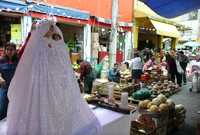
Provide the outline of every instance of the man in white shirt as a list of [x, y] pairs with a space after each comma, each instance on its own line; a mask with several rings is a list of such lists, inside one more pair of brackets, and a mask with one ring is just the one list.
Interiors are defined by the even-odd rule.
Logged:
[[132, 74], [132, 78], [134, 83], [139, 83], [141, 75], [142, 75], [143, 64], [142, 60], [137, 52], [136, 54], [135, 52], [134, 57], [131, 61]]

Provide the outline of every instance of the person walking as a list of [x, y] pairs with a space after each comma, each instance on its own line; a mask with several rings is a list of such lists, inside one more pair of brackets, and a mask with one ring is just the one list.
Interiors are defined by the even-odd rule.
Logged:
[[181, 86], [182, 84], [181, 74], [179, 73], [177, 67], [177, 63], [178, 61], [176, 59], [176, 52], [173, 50], [172, 49], [168, 55], [167, 53], [166, 59], [168, 71], [170, 78], [170, 80], [174, 82], [175, 83], [176, 81], [178, 85]]
[[179, 53], [179, 57], [180, 65], [182, 68], [184, 72], [183, 71], [182, 78], [185, 85], [187, 83], [186, 74], [186, 69], [189, 62], [189, 60], [187, 56], [185, 55], [183, 51], [180, 51]]
[[142, 73], [143, 68], [143, 64], [142, 60], [139, 55], [139, 53], [135, 53], [134, 56], [134, 57], [131, 61], [132, 75], [133, 83], [139, 84]]

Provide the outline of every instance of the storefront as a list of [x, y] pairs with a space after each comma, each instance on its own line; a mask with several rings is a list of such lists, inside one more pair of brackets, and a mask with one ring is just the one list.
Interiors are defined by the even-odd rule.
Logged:
[[[99, 60], [99, 55], [102, 56], [98, 52], [104, 51], [108, 53], [109, 51], [111, 24], [111, 19], [104, 19], [110, 17], [111, 12], [107, 10], [105, 15], [93, 13], [89, 13], [93, 11], [88, 10], [84, 11], [80, 9], [73, 9], [73, 6], [69, 8], [64, 5], [57, 4], [55, 8], [50, 1], [48, 5], [47, 3], [37, 3], [37, 1], [33, 2], [25, 3], [19, 0], [20, 6], [18, 5], [14, 8], [12, 7], [5, 10], [9, 11], [13, 10], [22, 12], [20, 19], [18, 22], [20, 30], [17, 30], [22, 34], [16, 34], [14, 35], [20, 35], [20, 37], [18, 36], [19, 42], [15, 39], [11, 40], [21, 44], [26, 38], [31, 27], [32, 19], [38, 18], [43, 19], [53, 15], [57, 20], [59, 26], [63, 32], [66, 44], [70, 47], [68, 48], [72, 57], [74, 56], [73, 61], [74, 63], [78, 59], [82, 59], [93, 62], [92, 56]], [[120, 17], [119, 22], [120, 21], [119, 25], [118, 34], [119, 40], [117, 46], [117, 55], [116, 53], [117, 62], [120, 62], [126, 59], [130, 58], [131, 49], [132, 44], [131, 40], [132, 36], [131, 30], [132, 24], [130, 19], [131, 15], [131, 12], [127, 12], [126, 17]], [[98, 50], [93, 49], [93, 33], [99, 33], [99, 46]], [[124, 6], [122, 11], [121, 9], [120, 12], [125, 13]], [[93, 21], [94, 17], [96, 17], [95, 24]], [[100, 49], [103, 45], [104, 49]], [[6, 2], [10, 4], [13, 2]], [[103, 17], [97, 17], [101, 15]], [[93, 14], [96, 16], [91, 15]]]
[[18, 1], [11, 1], [13, 2], [7, 1], [0, 1], [0, 45], [1, 47], [5, 45], [7, 42], [11, 42], [17, 44], [15, 45], [20, 45], [22, 42], [22, 26], [21, 22], [24, 14], [26, 12], [27, 6], [24, 2]]
[[[105, 56], [109, 56], [110, 47], [109, 49], [110, 44], [111, 26], [111, 20], [98, 17], [97, 16], [96, 20], [92, 20], [91, 23], [91, 32], [92, 30], [91, 38], [92, 58], [92, 62], [95, 61], [98, 63], [102, 61], [105, 57]], [[120, 63], [125, 60], [130, 59], [130, 58], [132, 51], [132, 31], [131, 33], [132, 24], [130, 23], [120, 23], [119, 21], [118, 26], [118, 39], [116, 49], [117, 47], [116, 54], [116, 62], [119, 63]]]
[[[85, 42], [84, 51], [84, 59], [91, 62], [96, 61], [96, 63], [100, 60], [102, 55], [109, 54], [110, 35], [111, 27], [112, 5], [112, 0], [101, 1], [97, 0], [89, 1], [81, 0], [77, 1], [71, 0], [65, 1], [59, 0], [55, 1], [51, 0], [48, 0], [49, 4], [57, 5], [74, 8], [79, 10], [88, 11], [90, 15], [90, 17], [89, 21], [84, 27], [84, 44]], [[118, 21], [120, 22], [118, 26], [119, 27], [118, 34], [119, 32], [120, 41], [118, 41], [118, 44], [116, 48], [118, 48], [119, 55], [116, 54], [119, 61], [115, 62], [120, 62], [124, 60], [130, 59], [130, 54], [132, 51], [132, 32], [132, 14], [133, 0], [119, 0], [119, 14]], [[94, 42], [92, 38], [95, 35], [95, 40], [99, 40], [98, 43]], [[94, 35], [93, 33], [97, 33], [99, 34]], [[103, 47], [103, 49], [100, 48]], [[123, 28], [122, 30], [120, 29]]]
[[17, 49], [22, 43], [24, 38], [24, 31], [29, 27], [23, 27], [24, 25], [23, 20], [24, 22], [24, 16], [27, 10], [27, 5], [22, 1], [17, 1], [15, 0], [11, 1], [4, 0], [0, 1], [0, 49], [0, 55], [2, 55], [3, 49], [6, 44], [6, 43], [11, 42], [17, 45]]
[[30, 16], [34, 19], [42, 19], [47, 18], [53, 15], [57, 22], [57, 24], [60, 28], [62, 31], [64, 39], [66, 46], [66, 51], [67, 49], [70, 53], [72, 63], [74, 63], [79, 59], [84, 59], [85, 56], [84, 51], [85, 41], [84, 32], [85, 26], [88, 22], [89, 17], [89, 13], [86, 12], [64, 7], [52, 7], [52, 6], [45, 3], [43, 4], [39, 4], [33, 3], [29, 9], [29, 12]]
[[166, 49], [175, 48], [175, 46], [180, 36], [180, 32], [178, 31], [177, 24], [158, 15], [154, 12], [147, 6], [143, 3], [139, 1], [136, 1], [135, 4], [134, 14], [135, 16], [135, 23], [133, 28], [134, 32], [134, 48], [139, 48], [137, 49], [141, 50], [145, 48], [156, 49]]
[[[102, 59], [104, 59], [104, 57], [109, 55], [109, 51], [110, 39], [111, 30], [109, 26], [108, 28], [102, 27], [97, 27], [93, 26], [92, 29], [91, 43], [92, 47], [92, 61], [97, 60], [97, 63], [101, 62]], [[125, 38], [124, 33], [120, 32], [118, 35], [117, 51], [116, 58], [116, 62], [122, 62], [124, 58], [123, 53], [124, 55], [125, 43]]]
[[12, 42], [16, 44], [20, 44], [21, 42], [21, 16], [17, 15], [15, 15], [7, 13], [2, 13], [0, 16], [0, 45], [1, 47], [6, 46], [4, 45], [8, 42]]
[[72, 62], [73, 63], [77, 61], [79, 59], [83, 59], [84, 42], [84, 27], [80, 25], [77, 25], [69, 24], [62, 22], [60, 22], [57, 24], [62, 31], [63, 33], [64, 40], [66, 44], [66, 48], [70, 53], [71, 58]]
[[138, 29], [138, 44], [137, 42], [135, 46], [139, 46], [137, 47], [139, 50], [143, 50], [144, 48], [155, 49], [164, 49], [169, 50], [167, 49], [175, 48], [176, 43], [180, 35], [179, 31], [177, 30], [176, 26], [170, 24], [155, 20], [151, 18], [146, 17], [144, 18], [136, 18], [137, 25]]

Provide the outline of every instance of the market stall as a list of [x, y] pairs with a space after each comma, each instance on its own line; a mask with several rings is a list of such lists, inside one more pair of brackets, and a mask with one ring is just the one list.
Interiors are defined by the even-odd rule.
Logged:
[[[109, 55], [109, 51], [110, 37], [111, 30], [110, 27], [102, 26], [103, 27], [97, 26], [93, 26], [92, 29], [91, 40], [92, 54], [92, 62], [94, 63], [93, 61], [100, 62], [104, 59], [104, 57]], [[125, 58], [125, 54], [126, 50], [125, 45], [127, 44], [126, 41], [126, 36], [128, 33], [128, 31], [124, 31], [121, 29], [119, 30], [118, 31], [118, 38], [116, 54], [116, 61], [117, 63], [121, 63]]]
[[5, 47], [6, 43], [10, 42], [15, 43], [18, 48], [20, 44], [21, 46], [22, 40], [22, 35], [21, 31], [22, 31], [21, 23], [20, 21], [21, 17], [20, 15], [18, 16], [10, 14], [8, 15], [9, 14], [4, 14], [2, 15], [1, 13], [0, 17], [0, 21], [1, 19], [0, 24], [0, 56], [4, 55], [3, 54], [3, 48]]
[[186, 110], [183, 105], [175, 105], [175, 103], [168, 98], [176, 93], [182, 89], [179, 86], [171, 81], [168, 80], [168, 76], [166, 71], [165, 64], [161, 63], [162, 64], [155, 64], [151, 66], [144, 73], [141, 78], [141, 83], [139, 86], [132, 83], [126, 81], [118, 83], [110, 82], [106, 81], [106, 79], [99, 79], [94, 82], [93, 91], [92, 95], [95, 96], [85, 99], [89, 101], [95, 99], [102, 108], [114, 111], [115, 112], [120, 112], [120, 111], [124, 112], [120, 105], [124, 99], [124, 93], [127, 93], [128, 97], [128, 105], [126, 109], [134, 112], [131, 121], [131, 132], [130, 130], [131, 135], [137, 134], [152, 135], [150, 134], [161, 135], [166, 135], [167, 133], [171, 133], [174, 129], [178, 129], [180, 127], [184, 124]]
[[166, 98], [164, 95], [160, 94], [155, 98], [151, 100], [146, 100], [139, 102], [138, 110], [134, 113], [134, 117], [132, 118], [131, 131], [131, 135], [137, 134], [152, 135], [152, 134], [159, 135], [165, 135], [170, 134], [173, 130], [178, 129], [184, 124], [186, 110], [183, 105], [179, 104], [180, 105], [175, 105], [175, 103], [171, 100]]
[[65, 43], [66, 47], [66, 51], [67, 49], [70, 53], [71, 60], [72, 64], [76, 64], [77, 60], [83, 59], [83, 50], [84, 52], [83, 48], [84, 40], [83, 26], [79, 25], [75, 25], [64, 23], [59, 23], [58, 25], [61, 30], [62, 30]]

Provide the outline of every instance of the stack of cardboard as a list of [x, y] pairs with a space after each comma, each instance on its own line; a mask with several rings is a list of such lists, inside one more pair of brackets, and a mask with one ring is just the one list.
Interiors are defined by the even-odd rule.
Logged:
[[117, 84], [114, 88], [114, 98], [116, 99], [120, 99], [121, 97], [122, 92], [128, 92], [129, 95], [131, 95], [134, 89], [134, 85], [133, 87], [132, 83], [119, 83], [121, 84]]
[[92, 33], [91, 40], [92, 50], [92, 54], [93, 58], [96, 58], [97, 60], [98, 56], [98, 50], [100, 45], [99, 44], [99, 33]]

